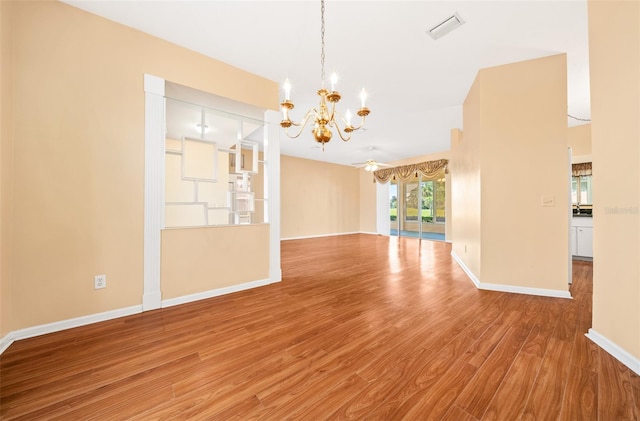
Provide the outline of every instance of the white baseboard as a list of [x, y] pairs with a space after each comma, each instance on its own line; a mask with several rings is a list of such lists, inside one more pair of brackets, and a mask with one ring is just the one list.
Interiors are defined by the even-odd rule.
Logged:
[[305, 239], [318, 238], [335, 236], [348, 235], [356, 234], [360, 234], [362, 232], [346, 232], [342, 233], [338, 233], [324, 234], [317, 235], [303, 236], [295, 237], [281, 238], [282, 241], [293, 240]]
[[140, 313], [142, 312], [142, 305], [138, 305], [124, 308], [60, 321], [13, 331], [0, 340], [0, 354], [6, 350], [14, 341], [24, 339], [86, 325]]
[[573, 299], [569, 291], [546, 289], [507, 285], [485, 283], [481, 283], [479, 289], [512, 293], [541, 296], [556, 298]]
[[451, 254], [452, 257], [467, 275], [476, 287], [476, 288], [481, 289], [480, 287], [481, 283], [477, 277], [473, 273], [466, 265], [456, 253], [452, 250], [450, 254]]
[[14, 340], [12, 336], [12, 332], [11, 332], [1, 339], [0, 340], [0, 356], [14, 341]]
[[592, 328], [584, 335], [631, 370], [638, 375], [640, 375], [640, 359], [635, 357], [612, 341], [597, 332]]
[[478, 289], [521, 294], [560, 298], [573, 299], [568, 291], [556, 290], [507, 285], [500, 284], [482, 283], [471, 271], [454, 251], [451, 251], [451, 255], [454, 259], [467, 275]]
[[[15, 341], [77, 327], [140, 313], [144, 310], [142, 305], [137, 305], [129, 307], [95, 314], [32, 327], [10, 332], [4, 337], [0, 339], [0, 355]], [[263, 286], [280, 281], [280, 279], [273, 281], [265, 279], [245, 283], [175, 298], [162, 301], [162, 307], [168, 307], [213, 297]]]
[[[193, 294], [162, 300], [162, 307], [164, 308], [192, 302], [241, 291], [267, 285], [274, 283], [269, 279], [264, 279], [226, 287], [216, 289]], [[274, 282], [278, 282], [281, 280], [277, 280]]]

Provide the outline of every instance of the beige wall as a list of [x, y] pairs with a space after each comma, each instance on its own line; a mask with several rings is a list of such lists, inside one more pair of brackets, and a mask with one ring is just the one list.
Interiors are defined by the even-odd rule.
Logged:
[[[566, 55], [555, 56], [506, 65], [483, 70], [481, 107], [482, 119], [481, 175], [482, 180], [482, 282], [568, 291], [569, 191], [566, 109], [567, 105]], [[542, 198], [555, 198], [555, 207], [542, 207]]]
[[394, 161], [386, 162], [393, 166], [397, 166], [408, 165], [427, 161], [431, 161], [443, 159], [450, 159], [451, 155], [451, 151], [443, 151], [429, 154], [421, 155], [414, 157]]
[[356, 232], [360, 231], [360, 174], [358, 169], [352, 167], [286, 156], [281, 156], [281, 239]]
[[572, 157], [577, 158], [582, 162], [582, 157], [591, 157], [592, 152], [591, 139], [591, 124], [585, 124], [568, 128], [568, 135], [569, 145], [572, 149]]
[[481, 112], [481, 81], [483, 73], [479, 73], [469, 91], [463, 105], [463, 121], [464, 133], [454, 130], [451, 134], [452, 157], [450, 168], [452, 191], [452, 217], [453, 221], [452, 252], [456, 254], [476, 277], [480, 277], [481, 271], [481, 176], [480, 156], [482, 137]]
[[266, 280], [269, 276], [269, 224], [258, 224], [256, 225], [228, 226], [182, 229], [168, 229], [162, 231], [162, 257], [161, 274], [163, 299], [169, 299], [230, 286], [248, 282]]
[[640, 219], [639, 209], [640, 193], [640, 56], [640, 5], [638, 1], [592, 1], [588, 2], [589, 20], [590, 66], [591, 89], [594, 219], [593, 329], [640, 360]]
[[[566, 63], [565, 54], [510, 64], [481, 70], [464, 104], [464, 133], [455, 156], [454, 186], [454, 251], [483, 283], [562, 291], [568, 290], [568, 239], [569, 185], [567, 180], [568, 166], [566, 111], [567, 104]], [[556, 200], [553, 207], [542, 207], [543, 198]]]
[[11, 206], [12, 201], [11, 192], [12, 185], [11, 181], [12, 153], [12, 98], [12, 20], [11, 20], [13, 4], [9, 2], [0, 2], [0, 337], [4, 337], [10, 330], [11, 306], [9, 282], [9, 268], [11, 216]]
[[[377, 233], [376, 183], [373, 182], [373, 175], [363, 169], [359, 169], [359, 190], [360, 200], [359, 207], [360, 211], [359, 220], [359, 227], [358, 231], [366, 233]], [[443, 159], [450, 159], [450, 151], [446, 151], [437, 153], [428, 154], [406, 159], [388, 162], [391, 166], [399, 166], [428, 161]], [[434, 226], [430, 224], [423, 224], [424, 229], [433, 232], [447, 232], [447, 241], [449, 238], [449, 233], [451, 230], [451, 199], [450, 183], [447, 182], [446, 201], [446, 223], [442, 226]], [[447, 175], [447, 181], [449, 180]]]
[[[174, 45], [58, 2], [15, 2], [10, 17], [4, 17], [7, 7], [3, 1], [3, 19], [12, 21], [14, 78], [11, 105], [13, 113], [13, 168], [8, 189], [13, 188], [12, 242], [7, 245], [3, 236], [2, 251], [12, 263], [8, 276], [10, 296], [2, 298], [12, 303], [10, 322], [3, 332], [95, 313], [141, 304], [143, 281], [144, 98], [143, 75], [147, 73], [187, 86], [264, 108], [275, 109], [277, 105], [277, 84]], [[107, 274], [107, 289], [93, 291], [93, 277], [97, 274]], [[243, 264], [243, 259], [228, 264]], [[3, 288], [8, 280], [3, 275]], [[3, 106], [7, 94], [3, 91]]]

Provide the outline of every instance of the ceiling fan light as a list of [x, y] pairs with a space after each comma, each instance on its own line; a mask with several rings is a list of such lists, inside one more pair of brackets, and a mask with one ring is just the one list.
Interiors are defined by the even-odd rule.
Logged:
[[365, 170], [369, 172], [372, 172], [378, 169], [378, 167], [377, 163], [373, 162], [368, 162], [365, 166]]

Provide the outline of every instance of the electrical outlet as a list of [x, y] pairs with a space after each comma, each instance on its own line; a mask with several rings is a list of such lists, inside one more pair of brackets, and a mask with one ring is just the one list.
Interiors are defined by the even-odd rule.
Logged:
[[99, 289], [106, 288], [106, 275], [102, 274], [104, 275], [96, 275], [94, 278], [94, 289]]

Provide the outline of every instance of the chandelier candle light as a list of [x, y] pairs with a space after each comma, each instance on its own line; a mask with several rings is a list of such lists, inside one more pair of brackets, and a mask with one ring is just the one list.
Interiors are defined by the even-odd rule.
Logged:
[[[351, 121], [352, 116], [350, 110], [346, 111], [344, 117], [336, 110], [336, 105], [341, 99], [340, 93], [336, 91], [337, 76], [334, 72], [331, 77], [331, 92], [325, 88], [325, 72], [324, 68], [325, 60], [325, 22], [324, 15], [325, 9], [324, 0], [321, 0], [321, 77], [322, 87], [316, 92], [320, 98], [320, 109], [311, 108], [300, 122], [293, 122], [289, 116], [289, 111], [293, 109], [294, 105], [290, 98], [291, 86], [288, 79], [283, 83], [285, 98], [281, 103], [283, 118], [280, 124], [290, 138], [298, 138], [312, 116], [315, 122], [312, 132], [316, 141], [321, 144], [324, 151], [324, 144], [330, 142], [332, 135], [331, 127], [335, 127], [340, 138], [345, 142], [350, 140], [352, 132], [363, 127], [367, 116], [371, 112], [365, 105], [367, 94], [363, 87], [360, 95], [361, 107], [356, 114], [362, 118], [359, 126], [352, 126]], [[288, 130], [292, 126], [300, 127], [296, 134], [290, 134]], [[340, 130], [339, 119], [345, 125]]]

